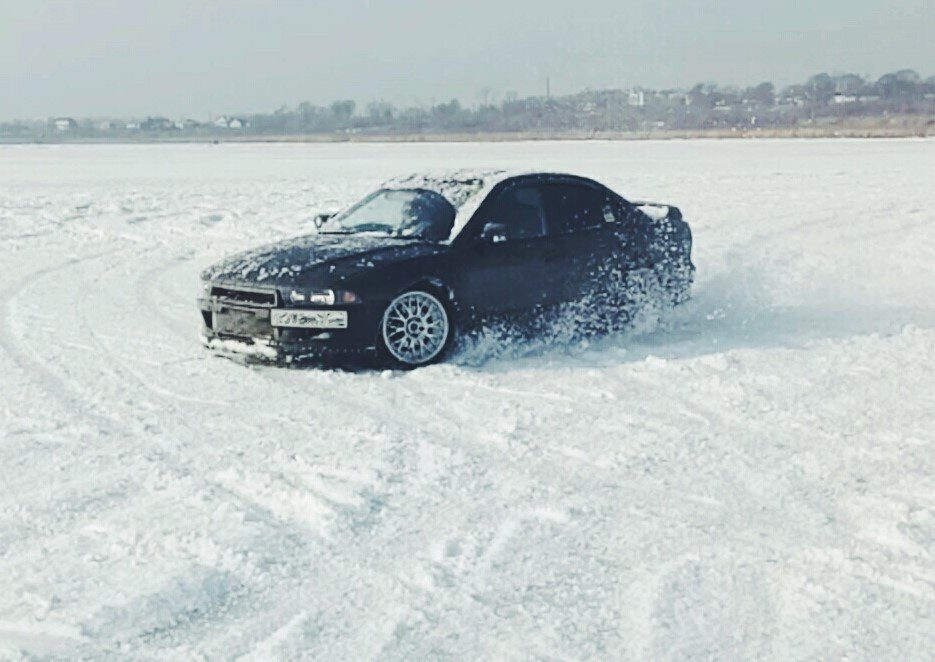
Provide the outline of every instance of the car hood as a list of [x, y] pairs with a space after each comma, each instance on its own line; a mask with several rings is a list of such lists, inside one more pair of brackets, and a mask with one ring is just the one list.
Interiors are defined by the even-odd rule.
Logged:
[[446, 246], [419, 240], [393, 238], [371, 235], [341, 235], [315, 234], [282, 241], [233, 255], [205, 270], [202, 274], [203, 280], [222, 281], [270, 285], [293, 284], [320, 276], [325, 280], [337, 281], [351, 274], [390, 262], [396, 262], [426, 255], [435, 255], [445, 250]]

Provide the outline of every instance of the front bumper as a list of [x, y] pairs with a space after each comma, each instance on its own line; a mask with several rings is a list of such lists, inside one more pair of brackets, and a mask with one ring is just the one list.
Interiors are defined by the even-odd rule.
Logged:
[[[262, 359], [288, 363], [295, 360], [338, 354], [353, 354], [375, 350], [379, 312], [373, 307], [363, 304], [340, 306], [291, 308], [282, 306], [278, 308], [233, 304], [213, 296], [200, 298], [197, 302], [202, 317], [202, 341], [205, 346], [219, 352], [251, 355]], [[346, 312], [346, 321], [335, 323], [333, 328], [293, 328], [273, 326], [270, 314], [275, 310], [294, 310], [298, 312], [323, 311], [327, 313]]]

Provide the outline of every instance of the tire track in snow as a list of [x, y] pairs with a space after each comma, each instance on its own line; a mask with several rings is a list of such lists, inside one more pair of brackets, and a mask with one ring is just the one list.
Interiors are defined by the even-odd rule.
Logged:
[[[0, 331], [0, 347], [27, 379], [43, 389], [50, 397], [63, 403], [67, 410], [82, 414], [94, 421], [102, 430], [110, 432], [121, 428], [117, 421], [93, 409], [81, 392], [58, 375], [39, 359], [35, 350], [24, 349], [23, 331], [15, 332], [14, 327], [26, 328], [22, 315], [17, 305], [18, 300], [36, 281], [88, 263], [116, 254], [119, 250], [111, 250], [69, 260], [62, 264], [34, 271], [0, 293], [0, 305], [4, 309], [3, 325]], [[14, 324], [14, 318], [20, 320]]]
[[[261, 483], [235, 479], [231, 481], [220, 480], [220, 486], [226, 489], [227, 494], [243, 504], [247, 510], [259, 513], [261, 519], [281, 530], [282, 535], [295, 535], [305, 527], [310, 510], [317, 511], [319, 518], [332, 519], [344, 508], [350, 508], [353, 513], [360, 500], [359, 496], [343, 496], [332, 489], [318, 489], [305, 485], [298, 490], [294, 484], [289, 485], [290, 494], [280, 491], [267, 494]], [[94, 330], [93, 323], [86, 314], [91, 309], [89, 297], [85, 297], [79, 308], [83, 328], [95, 339], [99, 356], [106, 357], [111, 355], [101, 339], [110, 336]], [[120, 360], [113, 369], [115, 376], [114, 383], [132, 382], [133, 370]], [[256, 435], [240, 421], [238, 425], [238, 432], [248, 438], [262, 435], [261, 423], [256, 423]], [[312, 527], [318, 535], [330, 539], [326, 522], [321, 522]], [[162, 396], [163, 406], [176, 412], [179, 408], [173, 403], [165, 401], [165, 394], [157, 391], [154, 396]], [[297, 509], [289, 509], [288, 504], [296, 499], [300, 502]], [[208, 476], [207, 485], [219, 485]], [[137, 379], [138, 383], [144, 387], [148, 386], [145, 380]], [[274, 484], [280, 483], [281, 479], [271, 475]], [[319, 507], [309, 509], [316, 502]]]
[[161, 260], [157, 265], [142, 271], [133, 277], [133, 288], [136, 294], [136, 301], [141, 311], [146, 311], [152, 314], [162, 326], [180, 340], [190, 342], [197, 341], [198, 313], [194, 300], [195, 292], [191, 292], [191, 301], [185, 300], [191, 306], [185, 306], [185, 310], [189, 313], [188, 318], [184, 320], [169, 314], [171, 310], [181, 310], [182, 306], [177, 306], [175, 296], [170, 302], [164, 293], [169, 289], [164, 286], [163, 279], [167, 274], [173, 274], [175, 270], [190, 263], [194, 257], [187, 251], [181, 254], [177, 253], [171, 258]]
[[[109, 251], [37, 272], [3, 293], [3, 304], [6, 311], [4, 332], [0, 338], [4, 350], [22, 371], [41, 386], [48, 395], [63, 402], [69, 411], [80, 417], [93, 418], [98, 428], [116, 449], [127, 438], [136, 438], [141, 445], [154, 444], [165, 451], [157, 458], [152, 458], [145, 452], [135, 460], [145, 465], [134, 470], [137, 474], [154, 470], [163, 475], [170, 473], [179, 484], [191, 480], [191, 461], [184, 463], [174, 459], [174, 448], [163, 443], [163, 436], [150, 430], [133, 416], [119, 415], [111, 408], [101, 408], [99, 385], [95, 396], [90, 398], [79, 382], [68, 379], [39, 357], [37, 350], [29, 349], [21, 332], [10, 323], [11, 316], [17, 315], [23, 323], [22, 328], [28, 328], [29, 319], [17, 305], [19, 298], [29, 294], [30, 288], [42, 286], [47, 277], [60, 276], [61, 272], [93, 260], [111, 256], [120, 251]], [[150, 384], [119, 362], [105, 366], [103, 373], [122, 388], [134, 383], [150, 391], [173, 416], [182, 417], [182, 413], [172, 402], [178, 394], [150, 388]], [[72, 300], [79, 322], [79, 326], [92, 341], [94, 351], [89, 358], [98, 362], [112, 360], [114, 355], [103, 345], [99, 333], [92, 328], [86, 313], [93, 288], [84, 288], [82, 295]], [[47, 542], [54, 549], [59, 541], [74, 539], [74, 531], [102, 518], [97, 510], [87, 512], [85, 518], [72, 521], [70, 531], [54, 532]], [[195, 495], [203, 492], [212, 485], [202, 480], [201, 485], [184, 491]], [[103, 638], [102, 644], [106, 646], [106, 640], [126, 636], [127, 632], [115, 631]], [[258, 597], [245, 595], [241, 597], [245, 607]], [[118, 262], [105, 269], [104, 273], [116, 270]], [[126, 472], [126, 467], [113, 474], [114, 479]], [[201, 402], [194, 398], [181, 398], [186, 402]], [[98, 275], [93, 282], [98, 286], [103, 275]], [[281, 529], [286, 522], [280, 519], [276, 527]], [[132, 494], [126, 494], [124, 499], [136, 499]], [[99, 454], [105, 449], [99, 445], [96, 450]], [[99, 474], [99, 480], [107, 475]], [[116, 513], [121, 514], [126, 506]]]

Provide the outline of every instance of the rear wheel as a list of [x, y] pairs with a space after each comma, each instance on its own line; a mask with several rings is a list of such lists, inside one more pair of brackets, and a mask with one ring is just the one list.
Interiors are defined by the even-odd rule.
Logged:
[[389, 304], [381, 319], [380, 338], [387, 354], [398, 364], [411, 367], [426, 365], [438, 359], [449, 344], [452, 333], [448, 312], [442, 302], [432, 294], [424, 291], [409, 291], [398, 296]]

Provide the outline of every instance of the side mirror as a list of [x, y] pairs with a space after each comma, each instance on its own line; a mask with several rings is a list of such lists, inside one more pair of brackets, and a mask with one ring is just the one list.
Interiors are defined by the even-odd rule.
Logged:
[[336, 214], [330, 213], [321, 213], [315, 216], [314, 221], [315, 227], [321, 229], [322, 225]]
[[505, 242], [508, 237], [508, 228], [505, 224], [493, 222], [490, 222], [485, 224], [485, 225], [480, 236], [483, 241], [491, 243], [498, 243]]

